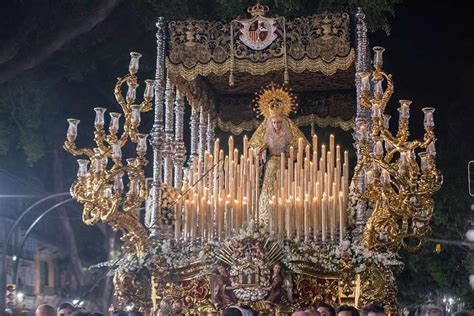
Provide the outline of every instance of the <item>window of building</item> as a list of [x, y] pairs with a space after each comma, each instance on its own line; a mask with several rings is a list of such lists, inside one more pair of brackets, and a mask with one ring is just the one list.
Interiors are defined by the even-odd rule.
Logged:
[[41, 273], [41, 285], [44, 286], [50, 286], [49, 283], [49, 267], [48, 262], [44, 261], [41, 261], [40, 265]]

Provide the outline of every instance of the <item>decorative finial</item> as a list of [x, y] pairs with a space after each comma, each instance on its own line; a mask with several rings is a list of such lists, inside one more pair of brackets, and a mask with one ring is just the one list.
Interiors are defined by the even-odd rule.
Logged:
[[365, 17], [365, 15], [361, 7], [358, 7], [357, 9], [357, 13], [355, 15], [357, 19], [362, 19], [362, 21]]

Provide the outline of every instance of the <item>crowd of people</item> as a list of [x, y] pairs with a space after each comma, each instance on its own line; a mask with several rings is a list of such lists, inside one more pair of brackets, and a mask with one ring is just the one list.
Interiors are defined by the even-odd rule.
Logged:
[[[105, 316], [105, 314], [100, 312], [91, 312], [82, 307], [77, 307], [70, 303], [67, 302], [59, 304], [57, 308], [47, 304], [42, 304], [37, 307], [35, 312], [35, 316]], [[115, 311], [111, 313], [111, 316], [144, 316], [140, 311]], [[0, 316], [23, 316], [26, 314], [24, 313], [14, 311], [12, 312], [0, 311]]]
[[[381, 306], [373, 304], [367, 306], [360, 311], [353, 306], [347, 305], [341, 305], [336, 308], [329, 304], [322, 302], [316, 305], [312, 305], [306, 308], [302, 308], [292, 313], [292, 316], [360, 316], [361, 314], [364, 316], [385, 316], [386, 314], [385, 309]], [[231, 306], [223, 311], [221, 315], [224, 316], [259, 316], [259, 313], [248, 306], [236, 306]], [[429, 308], [431, 309], [420, 310], [416, 311], [414, 315], [417, 316], [443, 316], [448, 315], [438, 308]], [[458, 316], [474, 316], [474, 314], [469, 311], [462, 311], [449, 315]]]
[[[35, 316], [106, 316], [100, 312], [91, 312], [81, 307], [75, 307], [73, 304], [65, 302], [65, 303], [60, 303], [56, 310], [53, 306], [45, 304], [38, 306], [35, 313]], [[122, 311], [115, 311], [110, 315], [117, 316], [143, 316], [142, 312], [136, 311], [128, 311], [130, 312]]]
[[[303, 308], [292, 313], [292, 316], [361, 316], [385, 316], [385, 309], [381, 306], [372, 304], [367, 306], [360, 311], [353, 306], [347, 305], [341, 305], [336, 308], [329, 304], [323, 302]], [[72, 303], [62, 303], [56, 308], [50, 305], [44, 304], [38, 306], [34, 316], [105, 316], [105, 314], [98, 312], [90, 312], [81, 307], [75, 307]], [[259, 316], [259, 312], [246, 305], [233, 305], [221, 311], [221, 316]], [[416, 311], [415, 316], [443, 316], [445, 315], [441, 309], [436, 308], [432, 308], [421, 311]], [[144, 316], [140, 311], [113, 311], [109, 316]], [[455, 312], [453, 316], [474, 316], [470, 311]], [[1, 311], [0, 316], [14, 316], [14, 315]], [[157, 316], [163, 316], [159, 310]]]
[[[358, 309], [352, 306], [346, 305], [342, 305], [336, 308], [329, 304], [322, 302], [316, 305], [312, 305], [306, 308], [302, 308], [292, 313], [292, 316], [360, 316], [360, 313]], [[222, 312], [222, 316], [258, 316], [259, 313], [248, 306], [231, 306]], [[385, 312], [384, 308], [378, 305], [370, 305], [363, 309], [362, 314], [365, 316], [385, 316]]]

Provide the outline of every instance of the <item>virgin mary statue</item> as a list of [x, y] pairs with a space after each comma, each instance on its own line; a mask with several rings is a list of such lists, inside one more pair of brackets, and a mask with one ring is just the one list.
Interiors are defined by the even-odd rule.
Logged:
[[272, 83], [258, 93], [255, 106], [255, 111], [259, 114], [264, 116], [264, 120], [260, 125], [252, 136], [249, 143], [255, 152], [256, 151], [263, 161], [265, 170], [261, 189], [259, 197], [259, 223], [267, 228], [269, 218], [268, 205], [273, 195], [276, 195], [275, 188], [275, 183], [277, 179], [277, 173], [280, 169], [281, 159], [281, 153], [288, 157], [290, 147], [293, 146], [296, 152], [299, 138], [302, 138], [304, 146], [309, 143], [303, 134], [287, 115], [295, 108], [295, 98], [287, 88]]

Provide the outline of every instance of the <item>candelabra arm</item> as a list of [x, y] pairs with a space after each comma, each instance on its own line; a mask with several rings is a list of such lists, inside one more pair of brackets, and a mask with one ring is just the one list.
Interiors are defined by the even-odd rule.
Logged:
[[75, 142], [73, 141], [66, 140], [63, 145], [63, 148], [68, 152], [74, 156], [78, 156], [85, 155], [89, 158], [91, 158], [94, 156], [94, 152], [89, 148], [84, 148], [78, 149], [76, 146]]
[[131, 75], [125, 75], [127, 76], [117, 78], [117, 82], [114, 88], [114, 95], [117, 102], [121, 107], [124, 112], [126, 112], [130, 110], [127, 105], [127, 103], [121, 92], [121, 88], [123, 84], [127, 82]]

